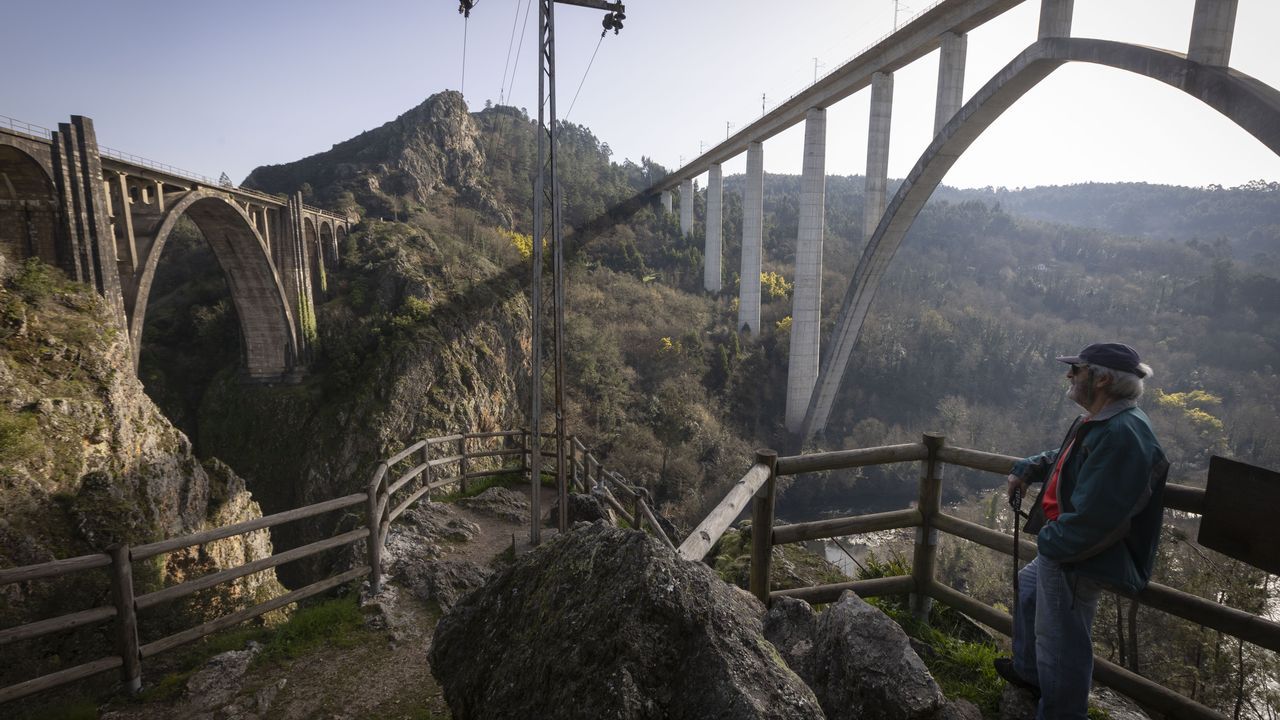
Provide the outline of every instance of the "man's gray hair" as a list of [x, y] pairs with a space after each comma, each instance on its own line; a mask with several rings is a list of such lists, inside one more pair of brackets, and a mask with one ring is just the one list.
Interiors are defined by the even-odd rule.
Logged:
[[[1132, 373], [1092, 364], [1087, 367], [1095, 376], [1109, 377], [1108, 394], [1114, 399], [1136, 401], [1141, 397], [1144, 391], [1144, 378]], [[1144, 373], [1144, 377], [1151, 377], [1153, 373], [1152, 369], [1147, 364], [1139, 363], [1139, 369]]]

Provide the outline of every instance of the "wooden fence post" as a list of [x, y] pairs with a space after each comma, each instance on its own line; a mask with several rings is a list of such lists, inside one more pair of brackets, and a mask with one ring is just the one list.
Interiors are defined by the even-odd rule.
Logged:
[[117, 650], [122, 659], [122, 681], [130, 694], [137, 694], [141, 689], [141, 660], [135, 603], [132, 581], [131, 552], [127, 545], [113, 545], [108, 551], [111, 557], [111, 585], [113, 601], [116, 609]]
[[370, 484], [367, 494], [367, 524], [369, 529], [368, 548], [367, 553], [370, 572], [370, 591], [373, 596], [380, 592], [382, 580], [381, 565], [381, 515], [380, 498], [385, 477], [389, 469], [384, 461], [379, 466]]
[[530, 432], [528, 428], [521, 428], [521, 448], [523, 451], [521, 455], [521, 471], [525, 476], [529, 476], [531, 462], [529, 454], [530, 442], [529, 444]]
[[460, 454], [459, 467], [460, 489], [464, 494], [467, 492], [469, 483], [467, 476], [469, 471], [469, 464], [467, 452], [467, 440], [468, 436], [465, 433], [460, 436], [459, 443], [459, 456]]
[[576, 435], [571, 435], [568, 444], [568, 468], [570, 479], [570, 487], [576, 490], [579, 484], [579, 475], [577, 465], [575, 458], [576, 450], [576, 446], [578, 442]]
[[932, 600], [928, 593], [934, 582], [934, 571], [938, 533], [934, 520], [940, 512], [942, 464], [938, 459], [938, 453], [945, 443], [945, 436], [933, 433], [924, 433], [923, 442], [928, 451], [928, 458], [921, 462], [921, 477], [919, 489], [918, 508], [922, 517], [922, 524], [917, 529], [913, 555], [912, 574], [916, 589], [910, 598], [911, 613], [919, 620], [927, 622], [932, 604]]
[[776, 477], [777, 452], [770, 449], [761, 449], [756, 452], [756, 464], [766, 464], [769, 470], [768, 478], [755, 495], [752, 506], [752, 523], [751, 527], [752, 549], [749, 584], [750, 592], [762, 601], [767, 607], [770, 600], [770, 577]]
[[432, 482], [432, 475], [430, 461], [432, 443], [426, 441], [423, 446], [422, 455], [423, 473], [422, 472], [423, 481], [423, 487], [428, 488], [425, 494], [425, 498], [429, 504], [431, 500], [431, 495], [430, 486]]

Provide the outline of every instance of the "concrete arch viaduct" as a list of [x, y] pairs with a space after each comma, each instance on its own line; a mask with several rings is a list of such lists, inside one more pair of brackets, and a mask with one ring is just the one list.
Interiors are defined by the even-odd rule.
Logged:
[[325, 291], [324, 267], [338, 262], [338, 246], [355, 221], [349, 217], [303, 204], [300, 194], [285, 198], [231, 186], [99, 146], [91, 119], [75, 115], [55, 131], [11, 121], [0, 125], [0, 257], [17, 264], [32, 256], [62, 268], [70, 278], [96, 286], [127, 330], [135, 366], [139, 357], [149, 295], [164, 248], [180, 218], [193, 220], [209, 244], [225, 276], [240, 323], [243, 370], [248, 379], [271, 382], [290, 379], [306, 363], [315, 334], [314, 306]]
[[[1119, 42], [1070, 37], [1073, 0], [1041, 0], [1038, 38], [964, 103], [963, 84], [968, 32], [1025, 0], [941, 0], [905, 26], [649, 189], [660, 196], [663, 210], [672, 212], [672, 191], [679, 188], [681, 232], [693, 230], [693, 179], [705, 171], [708, 175], [704, 289], [720, 291], [723, 193], [721, 163], [746, 151], [747, 169], [743, 202], [741, 279], [759, 278], [763, 220], [763, 141], [803, 120], [805, 131], [785, 419], [787, 428], [803, 443], [824, 429], [869, 308], [888, 265], [920, 210], [956, 160], [1002, 113], [1056, 69], [1070, 62], [1092, 63], [1138, 74], [1180, 89], [1212, 107], [1280, 155], [1280, 91], [1228, 67], [1238, 0], [1196, 0], [1186, 54]], [[841, 311], [820, 357], [819, 345], [825, 168], [826, 108], [869, 85], [871, 94], [864, 217], [865, 248], [844, 297]], [[894, 71], [940, 48], [934, 139], [891, 200], [887, 200], [887, 170]], [[742, 281], [739, 290], [738, 329], [758, 333], [760, 318], [760, 283]]]

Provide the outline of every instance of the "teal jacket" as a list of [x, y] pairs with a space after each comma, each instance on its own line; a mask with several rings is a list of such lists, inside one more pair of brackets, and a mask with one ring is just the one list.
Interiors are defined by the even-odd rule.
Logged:
[[[1063, 565], [1067, 573], [1089, 578], [1129, 596], [1147, 586], [1154, 565], [1163, 516], [1163, 498], [1169, 464], [1145, 413], [1131, 401], [1111, 403], [1087, 422], [1079, 416], [1059, 448], [1017, 461], [1012, 473], [1029, 482], [1043, 483], [1024, 531], [1037, 533], [1038, 553]], [[1061, 513], [1057, 520], [1047, 522], [1041, 505], [1047, 481], [1060, 453], [1074, 437], [1075, 444], [1061, 472], [1057, 494]]]

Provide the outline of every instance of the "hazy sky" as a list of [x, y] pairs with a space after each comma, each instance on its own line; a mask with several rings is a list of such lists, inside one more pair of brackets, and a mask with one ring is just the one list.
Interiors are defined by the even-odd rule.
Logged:
[[[256, 165], [296, 160], [386, 122], [438, 91], [461, 87], [464, 25], [455, 0], [222, 0], [216, 3], [143, 0], [3, 0], [0, 36], [10, 67], [0, 85], [0, 114], [50, 128], [75, 113], [94, 118], [101, 144], [214, 177], [224, 171], [238, 182]], [[630, 0], [625, 30], [600, 40], [600, 11], [557, 6], [558, 103], [564, 116], [595, 49], [599, 50], [569, 120], [586, 124], [623, 159], [649, 156], [671, 168], [725, 137], [726, 121], [740, 127], [760, 116], [762, 93], [769, 108], [813, 81], [815, 56], [821, 73], [832, 70], [893, 29], [893, 0]], [[1280, 181], [1280, 158], [1204, 104], [1159, 83], [1108, 68], [1073, 65], [1057, 70], [987, 131], [944, 179], [948, 185], [1014, 187], [1098, 180], [1138, 180], [1185, 185], [1236, 184], [1258, 178]], [[467, 26], [465, 94], [473, 109], [499, 97], [536, 115], [536, 5], [526, 0], [479, 0]], [[1194, 0], [1076, 0], [1073, 34], [1185, 50]], [[936, 51], [896, 74], [890, 176], [905, 176], [931, 137], [937, 68]], [[1031, 0], [969, 34], [965, 99], [1035, 38], [1039, 1]], [[1275, 47], [1280, 11], [1276, 0], [1240, 0], [1231, 66], [1280, 88], [1280, 54]], [[868, 89], [828, 109], [828, 173], [859, 174], [865, 166]], [[765, 143], [766, 171], [796, 173], [800, 168], [802, 129], [799, 125]], [[917, 0], [900, 14], [903, 21], [932, 4]], [[726, 164], [726, 172], [742, 172], [742, 157]]]

